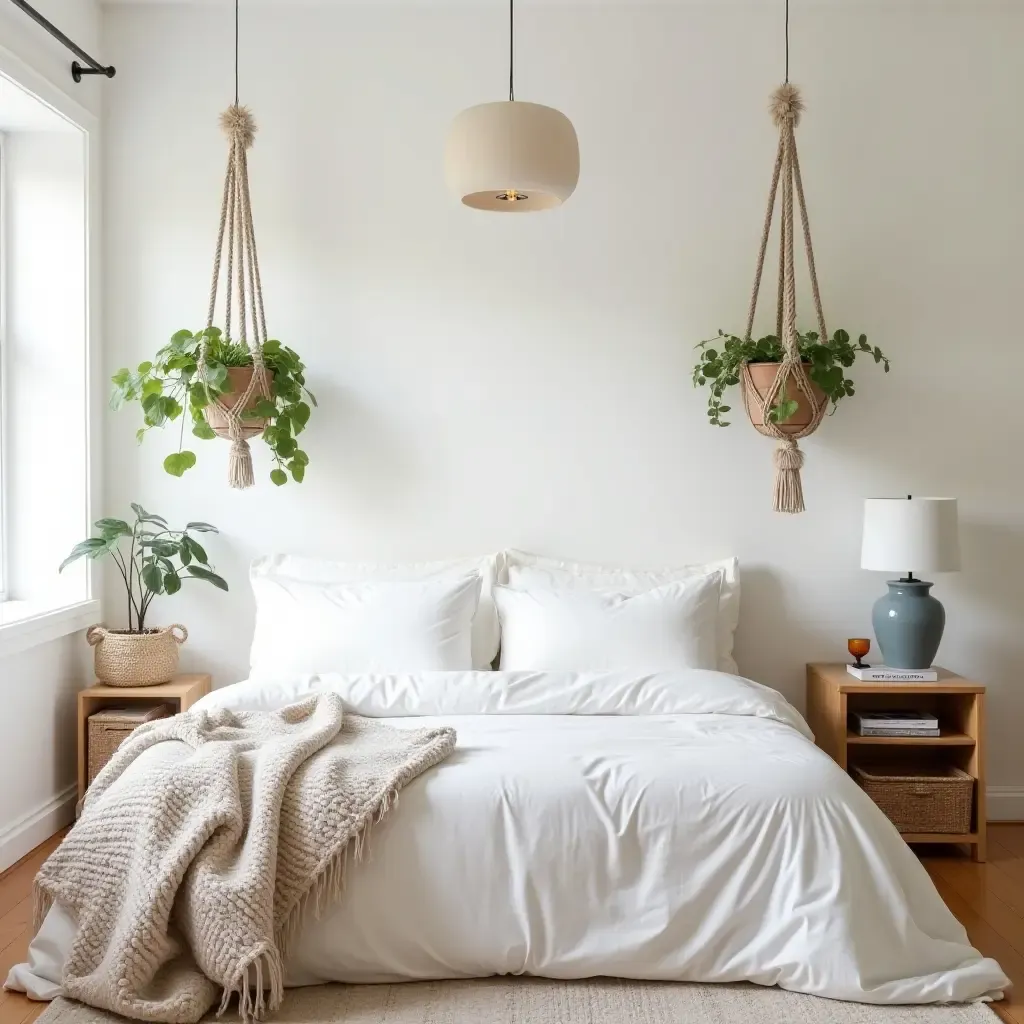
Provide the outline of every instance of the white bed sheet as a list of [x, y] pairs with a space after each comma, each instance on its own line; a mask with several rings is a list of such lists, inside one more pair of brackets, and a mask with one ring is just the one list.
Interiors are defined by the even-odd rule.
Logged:
[[[995, 997], [1010, 983], [993, 959], [981, 958], [896, 830], [846, 774], [814, 746], [802, 718], [775, 692], [734, 676], [704, 670], [649, 675], [545, 673], [432, 673], [415, 676], [324, 676], [272, 683], [243, 683], [213, 692], [196, 707], [271, 708], [328, 688], [340, 693], [354, 712], [389, 717], [397, 728], [449, 723], [459, 732], [456, 753], [405, 788], [394, 811], [374, 830], [368, 859], [351, 867], [345, 897], [319, 919], [307, 920], [289, 961], [288, 985], [473, 977], [510, 973], [574, 979], [596, 975], [709, 982], [748, 981], [836, 998], [876, 1003], [963, 1001]], [[30, 963], [14, 968], [7, 984], [44, 999], [58, 994], [62, 955], [75, 926], [56, 906], [30, 950]], [[147, 757], [180, 758], [188, 753], [180, 743], [152, 747]]]

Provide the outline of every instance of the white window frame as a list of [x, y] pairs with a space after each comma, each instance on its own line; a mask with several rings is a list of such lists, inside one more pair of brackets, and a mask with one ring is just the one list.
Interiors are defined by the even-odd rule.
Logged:
[[[0, 45], [0, 73], [82, 130], [85, 144], [86, 290], [85, 386], [86, 390], [86, 492], [82, 497], [82, 537], [87, 536], [95, 519], [99, 518], [99, 499], [102, 492], [98, 440], [102, 435], [102, 402], [96, 398], [104, 392], [98, 340], [101, 336], [99, 267], [101, 256], [101, 243], [97, 229], [100, 221], [100, 123], [98, 117], [85, 108], [57, 82], [42, 74], [6, 47]], [[39, 607], [23, 602], [7, 600], [0, 591], [0, 659], [13, 655], [78, 631], [102, 618], [102, 606], [96, 597], [98, 578], [94, 564], [88, 561], [84, 599], [59, 607]], [[3, 438], [10, 433], [3, 430], [4, 406], [0, 398], [0, 461], [3, 455]], [[0, 517], [0, 544], [6, 545], [5, 519]], [[0, 476], [0, 502], [7, 491]], [[4, 385], [4, 374], [0, 379], [0, 390]], [[4, 545], [0, 558], [8, 553]], [[0, 279], [6, 285], [4, 270]], [[0, 360], [5, 346], [0, 345]]]
[[7, 601], [8, 541], [7, 486], [5, 468], [8, 464], [6, 447], [8, 402], [6, 402], [7, 376], [6, 294], [7, 288], [7, 199], [4, 132], [0, 130], [0, 602]]

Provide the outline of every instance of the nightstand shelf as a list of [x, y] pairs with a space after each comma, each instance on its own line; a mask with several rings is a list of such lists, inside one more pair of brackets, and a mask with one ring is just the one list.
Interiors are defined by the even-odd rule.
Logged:
[[941, 735], [937, 737], [923, 737], [863, 736], [848, 728], [846, 740], [847, 744], [870, 746], [974, 746], [976, 741], [972, 736], [953, 730], [941, 729]]
[[[908, 769], [953, 765], [975, 778], [971, 830], [963, 833], [901, 833], [908, 843], [970, 845], [974, 860], [983, 861], [986, 855], [985, 772], [984, 751], [985, 718], [984, 714], [985, 686], [941, 669], [936, 682], [905, 683], [861, 682], [848, 673], [844, 664], [807, 664], [806, 710], [808, 722], [818, 745], [848, 772], [852, 763], [865, 767], [893, 765]], [[910, 707], [933, 712], [939, 719], [941, 735], [937, 737], [869, 737], [860, 735], [848, 726], [850, 712], [904, 709]]]

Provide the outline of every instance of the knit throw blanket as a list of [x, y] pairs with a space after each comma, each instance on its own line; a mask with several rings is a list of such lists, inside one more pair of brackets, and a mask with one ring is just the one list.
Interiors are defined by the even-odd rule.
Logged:
[[[79, 927], [64, 968], [64, 995], [138, 1020], [193, 1024], [219, 1001], [221, 1013], [238, 992], [240, 1014], [247, 1022], [277, 1008], [283, 997], [283, 957], [307, 907], [319, 910], [342, 892], [347, 864], [360, 856], [372, 824], [384, 817], [401, 787], [452, 752], [456, 733], [447, 727], [409, 731], [344, 713], [341, 699], [329, 692], [270, 713], [194, 709], [176, 717], [147, 723], [133, 732], [92, 784], [79, 821], [36, 878], [36, 915], [39, 922], [55, 899], [72, 913]], [[127, 771], [147, 748], [167, 740], [181, 740], [191, 748], [185, 760], [170, 761], [151, 756]]]

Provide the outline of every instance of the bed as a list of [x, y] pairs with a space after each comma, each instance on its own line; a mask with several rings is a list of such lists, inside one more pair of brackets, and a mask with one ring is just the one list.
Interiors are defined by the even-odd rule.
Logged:
[[[324, 673], [249, 680], [212, 692], [195, 707], [253, 710], [279, 708], [325, 689], [340, 694], [347, 710], [408, 728], [444, 722], [459, 732], [456, 753], [406, 787], [396, 808], [375, 831], [369, 858], [352, 867], [342, 901], [305, 923], [288, 965], [287, 985], [478, 977], [499, 974], [529, 974], [565, 979], [596, 976], [708, 982], [749, 981], [832, 998], [879, 1004], [995, 999], [1009, 982], [995, 961], [980, 956], [892, 825], [844, 772], [815, 747], [805, 722], [779, 693], [733, 674], [704, 668], [667, 671], [433, 671], [413, 673]], [[59, 993], [61, 957], [75, 926], [57, 905], [9, 983], [44, 999]], [[177, 743], [162, 743], [142, 756], [172, 760], [184, 754]]]

